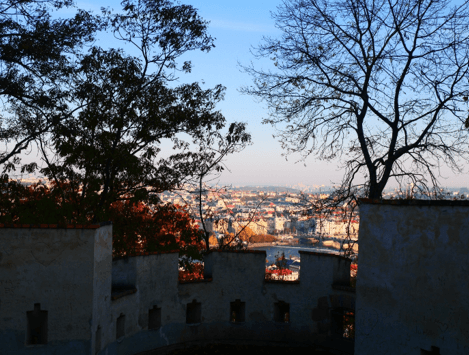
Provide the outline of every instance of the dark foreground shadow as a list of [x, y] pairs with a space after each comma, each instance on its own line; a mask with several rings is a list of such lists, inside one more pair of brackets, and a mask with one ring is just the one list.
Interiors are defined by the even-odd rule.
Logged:
[[[329, 351], [319, 347], [300, 347], [278, 346], [243, 345], [231, 344], [207, 344], [205, 345], [194, 345], [183, 348], [175, 349], [165, 352], [165, 355], [213, 355], [211, 354], [228, 355], [252, 354], [259, 355], [284, 355], [288, 354], [303, 355], [333, 355], [337, 354]], [[144, 353], [149, 355], [152, 353], [148, 352]]]

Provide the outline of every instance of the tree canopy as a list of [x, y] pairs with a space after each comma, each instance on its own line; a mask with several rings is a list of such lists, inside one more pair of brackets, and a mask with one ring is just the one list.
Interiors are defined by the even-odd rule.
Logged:
[[[215, 110], [215, 104], [223, 98], [225, 88], [219, 85], [211, 89], [202, 89], [198, 83], [174, 85], [176, 70], [191, 71], [190, 61], [178, 66], [177, 59], [187, 51], [196, 50], [209, 51], [213, 46], [213, 40], [207, 33], [207, 23], [198, 16], [195, 9], [187, 5], [174, 5], [167, 0], [151, 1], [123, 1], [123, 13], [108, 15], [108, 25], [116, 38], [135, 47], [138, 55], [130, 55], [118, 49], [105, 50], [99, 47], [92, 47], [82, 58], [76, 69], [73, 82], [73, 105], [81, 108], [54, 126], [51, 135], [53, 156], [49, 157], [45, 147], [42, 152], [48, 166], [41, 171], [58, 183], [67, 180], [77, 182], [80, 186], [80, 199], [94, 199], [92, 203], [87, 203], [94, 220], [102, 220], [113, 201], [130, 199], [158, 203], [156, 193], [179, 188], [190, 181], [198, 181], [202, 167], [206, 167], [204, 174], [220, 168], [220, 148], [225, 147], [222, 156], [235, 151], [233, 147], [243, 148], [250, 140], [243, 123], [231, 123], [227, 135], [219, 133], [227, 123], [221, 112]], [[163, 140], [172, 140], [173, 153], [165, 158], [158, 158], [161, 151], [160, 145]], [[47, 145], [47, 141], [41, 140], [41, 147]]]
[[[49, 43], [52, 52], [65, 53], [73, 45], [74, 57], [42, 56], [47, 65], [36, 79], [40, 82], [40, 74], [48, 73], [41, 95], [47, 102], [46, 107], [51, 116], [45, 120], [37, 105], [9, 105], [17, 109], [3, 127], [3, 138], [8, 143], [7, 132], [12, 139], [21, 140], [21, 127], [33, 127], [31, 132], [19, 147], [3, 154], [4, 162], [27, 147], [33, 140], [38, 142], [45, 166], [39, 171], [59, 186], [65, 182], [71, 182], [77, 197], [92, 210], [83, 211], [95, 221], [104, 219], [111, 202], [131, 199], [142, 201], [151, 198], [156, 202], [155, 193], [182, 187], [186, 183], [220, 169], [223, 157], [244, 147], [250, 140], [243, 123], [232, 122], [226, 134], [220, 133], [226, 124], [225, 117], [214, 107], [223, 97], [225, 88], [220, 85], [210, 89], [203, 89], [197, 82], [176, 85], [177, 73], [191, 71], [191, 62], [178, 63], [178, 58], [189, 51], [199, 50], [208, 52], [214, 45], [214, 40], [207, 32], [207, 24], [192, 6], [174, 4], [169, 0], [123, 0], [121, 12], [115, 13], [105, 10], [100, 18], [79, 10], [79, 20], [87, 19], [87, 30], [77, 31], [75, 37]], [[96, 45], [89, 47], [87, 51], [77, 51], [77, 47], [85, 41], [90, 41], [100, 28], [113, 33], [117, 39], [133, 48], [132, 55], [119, 48], [104, 49]], [[50, 18], [46, 5], [61, 7], [70, 6], [69, 2], [31, 2], [24, 3], [31, 6], [34, 13], [39, 7], [46, 20]], [[161, 159], [161, 144], [165, 140], [173, 141], [172, 153]], [[15, 27], [14, 14], [4, 9], [4, 23], [12, 23], [10, 30]], [[32, 22], [30, 26], [41, 26], [45, 20], [41, 17], [29, 18], [27, 13], [23, 15]], [[32, 75], [39, 64], [33, 62], [22, 70]], [[57, 26], [45, 34], [51, 38], [63, 29]], [[28, 36], [39, 42], [42, 33], [31, 32]], [[17, 84], [25, 93], [29, 87], [19, 79]], [[6, 171], [13, 169], [17, 160], [6, 164]], [[18, 53], [19, 60], [26, 61], [29, 54]], [[68, 23], [71, 27], [74, 22], [56, 20], [60, 24]], [[25, 33], [19, 33], [19, 39], [24, 42]], [[60, 104], [55, 98], [56, 92], [60, 97]], [[17, 6], [21, 11], [23, 4], [18, 2]], [[45, 51], [45, 46], [34, 50]], [[5, 79], [9, 86], [15, 84]]]
[[[181, 189], [188, 183], [198, 183], [212, 172], [223, 171], [223, 157], [242, 149], [251, 142], [244, 123], [238, 122], [227, 123], [225, 117], [214, 107], [223, 98], [225, 88], [220, 85], [206, 89], [197, 83], [178, 83], [178, 75], [192, 70], [191, 63], [178, 61], [183, 54], [196, 50], [207, 52], [214, 47], [214, 40], [207, 32], [207, 24], [192, 6], [175, 4], [168, 0], [123, 0], [121, 12], [114, 13], [104, 8], [100, 18], [80, 10], [72, 20], [51, 20], [50, 8], [71, 6], [69, 1], [25, 1], [14, 3], [9, 11], [7, 2], [0, 9], [4, 48], [23, 46], [26, 52], [15, 52], [16, 58], [7, 57], [5, 50], [0, 53], [0, 60], [8, 65], [1, 68], [1, 77], [6, 89], [1, 93], [6, 99], [3, 109], [11, 114], [1, 122], [1, 143], [16, 142], [14, 148], [3, 152], [0, 159], [7, 173], [19, 165], [18, 154], [34, 142], [38, 145], [43, 165], [39, 168], [37, 162], [25, 167], [30, 171], [36, 169], [53, 184], [48, 187], [40, 184], [27, 191], [4, 176], [2, 182], [9, 188], [1, 193], [5, 206], [0, 217], [5, 222], [36, 223], [41, 218], [48, 223], [85, 223], [111, 220], [114, 224], [114, 248], [117, 254], [128, 253], [138, 240], [141, 248], [147, 251], [178, 246], [189, 256], [200, 251], [202, 235], [194, 225], [185, 208], [163, 204], [157, 194], [164, 191]], [[99, 41], [91, 42], [101, 29], [111, 33], [126, 48], [104, 48]], [[40, 211], [34, 212], [39, 198], [51, 209], [48, 215]], [[171, 141], [171, 151], [163, 151], [162, 142]], [[30, 54], [26, 49], [29, 37], [35, 47]], [[12, 201], [19, 203], [19, 209], [9, 211]], [[9, 43], [8, 38], [16, 38], [19, 44]], [[19, 10], [24, 18], [24, 22], [15, 15]], [[45, 25], [47, 32], [36, 30]]]
[[52, 11], [70, 7], [73, 3], [68, 0], [47, 0], [43, 1], [25, 0], [23, 1], [0, 1], [0, 97], [2, 101], [2, 111], [0, 115], [0, 141], [5, 145], [0, 152], [0, 164], [10, 167], [19, 163], [19, 154], [28, 149], [33, 141], [46, 132], [59, 120], [70, 115], [73, 111], [69, 104], [69, 81], [73, 76], [76, 56], [84, 47], [95, 39], [96, 32], [102, 27], [99, 18], [79, 9], [75, 15], [67, 19], [52, 19]]
[[[243, 68], [254, 78], [254, 85], [243, 89], [244, 93], [256, 96], [267, 103], [270, 115], [263, 122], [277, 127], [282, 145], [288, 153], [301, 152], [304, 158], [311, 154], [324, 160], [341, 159], [346, 170], [341, 189], [346, 192], [358, 188], [367, 197], [380, 199], [386, 185], [392, 178], [401, 183], [412, 183], [427, 191], [438, 186], [439, 168], [445, 164], [457, 172], [461, 172], [461, 161], [467, 161], [468, 132], [463, 128], [468, 119], [469, 20], [468, 1], [452, 7], [450, 1], [416, 0], [397, 1], [385, 0], [285, 0], [273, 16], [282, 34], [279, 38], [266, 38], [254, 53], [257, 58], [271, 58], [275, 67], [271, 70], [259, 70], [252, 65]], [[357, 178], [364, 179], [364, 183], [357, 182]]]

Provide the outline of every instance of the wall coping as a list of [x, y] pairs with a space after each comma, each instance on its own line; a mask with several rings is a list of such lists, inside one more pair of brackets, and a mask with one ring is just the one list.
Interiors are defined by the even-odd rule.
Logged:
[[[116, 260], [135, 257], [140, 256], [144, 256], [164, 254], [179, 253], [179, 250], [173, 250], [171, 251], [166, 251], [144, 252], [136, 253], [136, 254], [120, 256], [113, 258], [113, 261]], [[266, 255], [266, 250], [226, 250], [212, 249], [205, 254], [207, 255], [214, 252], [219, 253], [231, 253], [252, 254], [261, 254]], [[299, 254], [313, 255], [324, 256], [328, 256], [340, 258], [349, 261], [354, 261], [347, 257], [334, 253], [326, 253], [310, 251], [299, 250]]]
[[73, 224], [75, 225], [70, 224], [64, 225], [66, 224], [19, 224], [1, 223], [0, 228], [14, 228], [18, 229], [23, 228], [23, 229], [27, 228], [32, 229], [97, 229], [101, 227], [100, 225], [91, 224], [87, 225], [79, 224]]
[[359, 204], [372, 204], [385, 205], [408, 206], [458, 206], [469, 207], [469, 200], [432, 200], [410, 199], [396, 199], [390, 200], [380, 199], [358, 198]]
[[270, 279], [272, 280], [266, 279], [264, 279], [264, 283], [277, 284], [293, 284], [298, 285], [300, 284], [300, 280], [278, 280]]
[[[165, 251], [145, 252], [141, 252], [130, 255], [118, 256], [113, 258], [113, 261], [122, 259], [142, 256], [157, 255], [162, 254], [179, 253], [179, 251], [177, 250], [172, 250], [170, 251]], [[260, 250], [229, 250], [211, 249], [205, 254], [207, 255], [213, 252], [220, 253], [231, 253], [252, 254], [261, 254], [266, 255], [266, 251]]]

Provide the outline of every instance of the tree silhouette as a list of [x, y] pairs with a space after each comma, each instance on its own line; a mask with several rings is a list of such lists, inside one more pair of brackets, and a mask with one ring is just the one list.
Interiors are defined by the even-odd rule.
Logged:
[[[196, 50], [207, 52], [214, 47], [214, 40], [207, 32], [207, 24], [192, 6], [176, 4], [168, 0], [123, 0], [121, 12], [115, 13], [105, 9], [99, 18], [81, 10], [70, 20], [51, 20], [51, 9], [70, 6], [72, 1], [25, 1], [0, 3], [0, 83], [4, 112], [11, 112], [11, 116], [1, 117], [0, 138], [5, 142], [16, 141], [14, 148], [0, 153], [0, 161], [7, 173], [19, 163], [16, 156], [30, 146], [31, 142], [37, 142], [44, 166], [39, 170], [53, 185], [39, 184], [27, 189], [10, 180], [7, 175], [2, 176], [4, 185], [2, 219], [8, 222], [65, 224], [98, 222], [110, 220], [114, 222], [114, 255], [130, 255], [138, 251], [179, 250], [186, 265], [193, 259], [200, 259], [203, 236], [184, 207], [165, 204], [157, 197], [160, 192], [182, 189], [188, 183], [198, 183], [201, 177], [222, 169], [221, 163], [224, 157], [241, 149], [251, 141], [243, 123], [233, 122], [228, 125], [224, 116], [214, 108], [224, 96], [225, 87], [219, 85], [205, 90], [197, 82], [177, 84], [178, 74], [192, 71], [191, 62], [178, 63], [181, 56]], [[118, 48], [104, 49], [98, 43], [85, 47], [99, 30], [110, 32], [127, 48], [134, 47], [132, 54]], [[31, 172], [39, 165], [35, 162], [22, 168]], [[162, 152], [164, 140], [172, 145], [168, 152]]]
[[[253, 65], [243, 68], [254, 78], [254, 86], [244, 88], [243, 92], [265, 100], [270, 110], [269, 117], [262, 122], [278, 127], [280, 140], [287, 153], [300, 152], [305, 157], [314, 153], [318, 158], [328, 160], [341, 158], [346, 170], [340, 189], [345, 192], [357, 188], [359, 193], [370, 198], [380, 198], [389, 179], [395, 179], [401, 184], [410, 181], [426, 192], [438, 186], [439, 167], [444, 163], [457, 172], [461, 171], [460, 158], [467, 160], [468, 131], [462, 128], [467, 120], [469, 49], [469, 24], [468, 1], [450, 9], [450, 1], [411, 0], [401, 1], [366, 1], [286, 0], [274, 15], [276, 25], [282, 32], [281, 38], [265, 38], [254, 54], [259, 58], [270, 58], [275, 66], [274, 70], [256, 70]], [[364, 183], [356, 181], [362, 175]]]
[[[231, 123], [225, 136], [220, 131], [226, 126], [226, 120], [220, 112], [215, 110], [216, 103], [223, 99], [224, 87], [218, 85], [211, 89], [202, 89], [198, 83], [174, 85], [177, 71], [188, 72], [192, 69], [189, 61], [178, 66], [177, 59], [188, 51], [196, 50], [209, 51], [213, 46], [213, 40], [207, 33], [207, 23], [200, 18], [193, 7], [186, 5], [176, 5], [166, 0], [148, 1], [144, 0], [123, 2], [123, 12], [116, 14], [106, 13], [109, 29], [123, 43], [132, 45], [138, 50], [139, 56], [126, 54], [122, 49], [105, 50], [99, 47], [93, 47], [82, 57], [75, 73], [72, 89], [75, 106], [81, 108], [54, 126], [51, 137], [41, 136], [41, 150], [47, 166], [40, 171], [60, 186], [61, 182], [72, 181], [78, 184], [74, 189], [80, 189], [79, 197], [90, 210], [85, 211], [95, 221], [105, 220], [110, 212], [111, 205], [117, 201], [141, 201], [155, 206], [160, 202], [156, 194], [164, 191], [181, 189], [189, 182], [198, 181], [201, 168], [206, 173], [220, 169], [218, 157], [223, 146], [221, 156], [234, 152], [232, 148], [235, 141], [237, 147], [247, 144], [250, 138], [243, 123]], [[161, 145], [164, 140], [172, 142], [172, 154], [161, 157]]]
[[[36, 140], [40, 135], [50, 131], [53, 126], [62, 119], [72, 114], [76, 108], [69, 105], [70, 94], [69, 85], [73, 75], [77, 57], [85, 45], [93, 41], [96, 33], [102, 26], [99, 18], [81, 10], [77, 10], [76, 14], [69, 18], [52, 18], [52, 11], [72, 7], [72, 0], [25, 0], [21, 1], [0, 1], [0, 97], [2, 101], [2, 111], [0, 115], [0, 141], [6, 143], [0, 152], [0, 164], [5, 164], [6, 170], [10, 170], [21, 161], [18, 155], [29, 148], [32, 142]], [[31, 171], [35, 169], [36, 164], [32, 163], [23, 168]]]

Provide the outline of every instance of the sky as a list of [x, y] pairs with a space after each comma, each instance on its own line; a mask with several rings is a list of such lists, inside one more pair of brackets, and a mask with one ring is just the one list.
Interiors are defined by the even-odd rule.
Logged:
[[225, 162], [226, 166], [230, 171], [225, 171], [220, 178], [220, 184], [293, 185], [300, 183], [307, 185], [329, 185], [333, 182], [340, 183], [341, 175], [335, 162], [328, 164], [308, 160], [305, 167], [303, 162], [295, 163], [301, 156], [290, 156], [287, 161], [282, 155], [280, 144], [272, 135], [276, 133], [273, 127], [261, 123], [262, 119], [269, 117], [264, 103], [255, 101], [253, 97], [241, 94], [239, 88], [252, 84], [251, 76], [241, 71], [240, 65], [249, 65], [252, 60], [256, 66], [267, 68], [267, 65], [272, 65], [270, 61], [256, 62], [250, 50], [262, 41], [263, 36], [278, 36], [281, 32], [275, 28], [271, 14], [281, 2], [277, 0], [231, 1], [199, 0], [190, 0], [185, 2], [197, 8], [202, 18], [210, 21], [209, 32], [216, 40], [214, 49], [208, 53], [191, 58], [194, 66], [192, 76], [196, 80], [204, 79], [205, 83], [211, 87], [219, 83], [227, 87], [225, 100], [218, 106], [228, 121], [239, 121], [247, 123], [247, 129], [251, 133], [253, 144], [241, 152], [228, 157]]
[[[225, 163], [226, 169], [217, 181], [221, 184], [246, 185], [327, 185], [340, 183], [344, 172], [337, 161], [325, 162], [310, 156], [303, 162], [300, 155], [290, 155], [287, 160], [278, 140], [274, 139], [275, 129], [269, 125], [261, 124], [262, 119], [269, 116], [264, 102], [257, 102], [251, 97], [240, 93], [239, 89], [252, 83], [251, 77], [241, 71], [240, 65], [249, 65], [252, 60], [256, 68], [268, 68], [270, 61], [257, 62], [249, 50], [261, 43], [263, 36], [278, 37], [281, 33], [275, 26], [271, 15], [282, 2], [281, 0], [239, 0], [235, 1], [205, 0], [182, 0], [181, 3], [192, 5], [203, 19], [210, 21], [208, 32], [215, 40], [215, 47], [208, 53], [190, 52], [180, 60], [192, 60], [192, 74], [180, 74], [180, 82], [204, 82], [202, 88], [209, 88], [221, 83], [226, 89], [225, 99], [217, 107], [229, 122], [238, 121], [247, 123], [247, 130], [251, 133], [253, 144], [242, 151], [227, 157]], [[108, 0], [96, 2], [77, 1], [77, 7], [98, 13], [101, 6], [112, 8], [117, 11], [121, 8], [118, 0]], [[455, 175], [446, 169], [441, 172], [448, 179], [441, 179], [444, 186], [453, 187], [466, 186], [467, 170], [465, 175]], [[168, 144], [164, 149], [171, 149]]]

